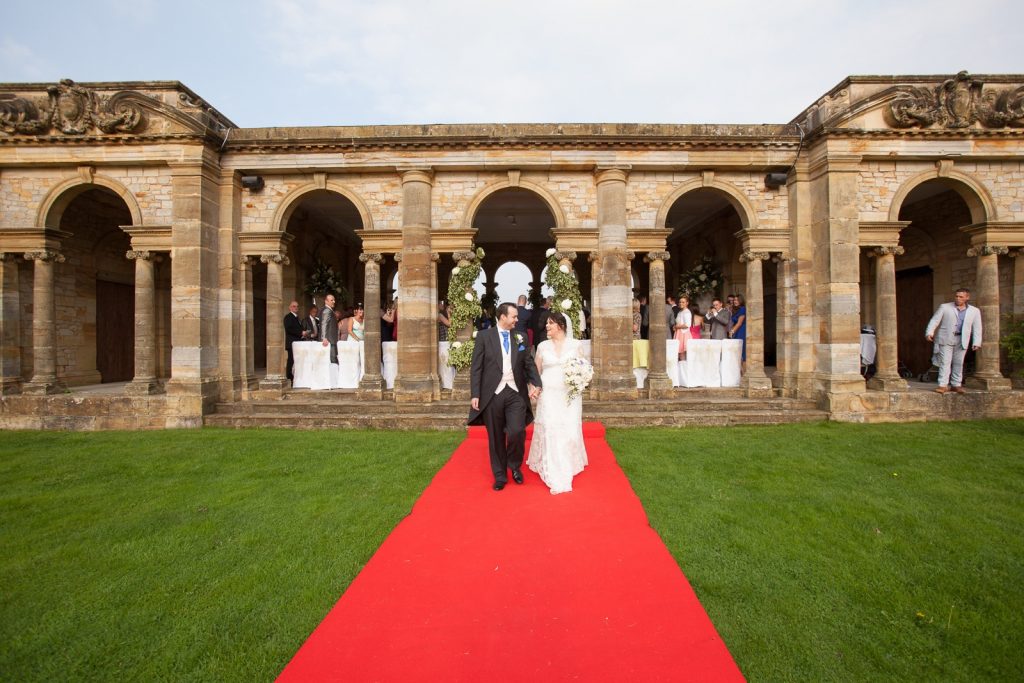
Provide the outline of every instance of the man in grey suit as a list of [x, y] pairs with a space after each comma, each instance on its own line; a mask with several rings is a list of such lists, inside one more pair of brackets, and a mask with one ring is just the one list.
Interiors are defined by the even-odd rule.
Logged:
[[728, 332], [730, 325], [730, 312], [722, 306], [722, 299], [716, 298], [712, 300], [712, 308], [707, 311], [705, 318], [711, 328], [711, 339], [716, 340], [723, 340], [728, 338]]
[[674, 338], [674, 328], [676, 316], [678, 312], [676, 302], [676, 297], [669, 295], [666, 297], [665, 312], [665, 316], [667, 328], [667, 338], [670, 339]]
[[926, 327], [926, 338], [935, 344], [939, 362], [938, 387], [934, 390], [942, 395], [948, 392], [947, 383], [951, 385], [953, 392], [964, 393], [962, 382], [963, 363], [968, 347], [976, 351], [982, 346], [982, 323], [979, 309], [969, 305], [970, 291], [964, 287], [956, 291], [953, 302], [940, 305]]
[[330, 362], [333, 364], [338, 364], [337, 346], [338, 338], [338, 324], [334, 314], [335, 299], [334, 295], [328, 294], [325, 298], [325, 306], [321, 312], [320, 323], [320, 329], [323, 346], [330, 346]]
[[526, 426], [533, 420], [530, 399], [539, 395], [541, 379], [526, 335], [514, 330], [518, 317], [517, 307], [510, 303], [503, 303], [497, 308], [497, 326], [479, 332], [475, 341], [470, 371], [471, 395], [471, 407], [468, 424], [484, 424], [488, 435], [490, 463], [494, 479], [493, 490], [500, 491], [506, 486], [509, 467], [516, 485], [524, 483], [521, 467], [524, 459]]

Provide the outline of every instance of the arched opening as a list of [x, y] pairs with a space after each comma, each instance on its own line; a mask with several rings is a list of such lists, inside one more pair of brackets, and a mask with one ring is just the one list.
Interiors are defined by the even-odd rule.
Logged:
[[[134, 262], [125, 257], [131, 246], [130, 238], [121, 227], [133, 224], [132, 214], [124, 199], [110, 189], [97, 185], [79, 186], [68, 191], [75, 196], [58, 198], [46, 219], [47, 223], [71, 234], [60, 246], [66, 260], [55, 267], [56, 319], [54, 341], [57, 351], [57, 376], [69, 386], [128, 381], [134, 377], [135, 308]], [[157, 377], [167, 377], [170, 365], [170, 270], [165, 263], [156, 265], [156, 329], [151, 332], [158, 338]]]
[[[476, 230], [475, 243], [485, 250], [483, 274], [493, 274], [483, 282], [484, 292], [480, 295], [486, 303], [515, 302], [520, 293], [529, 296], [529, 307], [536, 307], [542, 294], [543, 273], [546, 261], [545, 252], [556, 245], [550, 231], [556, 224], [556, 219], [551, 209], [541, 196], [532, 190], [520, 187], [510, 187], [495, 191], [482, 201], [473, 217], [472, 226]], [[513, 264], [519, 264], [509, 270], [505, 268]], [[485, 315], [493, 315], [493, 311], [485, 311]]]
[[[329, 292], [336, 296], [335, 310], [343, 315], [364, 299], [364, 266], [359, 260], [363, 244], [356, 231], [364, 228], [361, 212], [348, 197], [328, 189], [316, 189], [303, 194], [289, 209], [283, 230], [294, 237], [288, 248], [290, 264], [285, 267], [283, 276], [282, 309], [269, 324], [280, 324], [292, 300], [299, 301], [300, 316], [314, 306], [322, 308], [324, 296]], [[266, 265], [254, 266], [254, 366], [266, 367], [266, 307]], [[340, 291], [327, 291], [327, 287], [317, 285], [327, 273], [340, 285]]]
[[[739, 260], [743, 244], [734, 235], [749, 224], [749, 220], [739, 213], [736, 200], [724, 191], [713, 187], [700, 187], [680, 195], [668, 209], [664, 226], [671, 231], [667, 241], [667, 249], [672, 257], [666, 264], [666, 293], [677, 297], [693, 278], [699, 283], [700, 293], [691, 297], [690, 306], [695, 315], [705, 313], [711, 306], [711, 300], [717, 296], [723, 298], [732, 293], [747, 297], [746, 268]], [[764, 362], [766, 367], [775, 365], [776, 355], [777, 283], [776, 264], [768, 260], [763, 266]], [[637, 255], [633, 270], [639, 277], [637, 288], [640, 293], [647, 292], [647, 269], [643, 267], [642, 255]], [[665, 302], [648, 302], [653, 310], [660, 310], [659, 305]], [[706, 272], [709, 261], [713, 272]]]
[[[938, 178], [917, 185], [908, 193], [899, 209], [899, 221], [910, 221], [910, 225], [902, 230], [899, 241], [905, 253], [896, 257], [896, 277], [898, 362], [915, 377], [931, 368], [932, 346], [924, 337], [925, 327], [936, 307], [941, 303], [952, 300], [954, 290], [960, 287], [972, 288], [976, 278], [976, 261], [966, 253], [970, 247], [969, 237], [959, 229], [974, 222], [971, 206], [962, 195], [971, 190], [954, 180]], [[964, 371], [973, 368], [973, 353], [969, 352]]]

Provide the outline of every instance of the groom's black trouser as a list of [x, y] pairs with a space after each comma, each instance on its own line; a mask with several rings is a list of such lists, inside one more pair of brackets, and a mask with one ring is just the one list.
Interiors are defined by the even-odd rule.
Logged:
[[510, 466], [514, 471], [521, 468], [524, 456], [527, 404], [518, 391], [508, 386], [499, 394], [494, 396], [488, 404], [483, 414], [484, 422], [488, 433], [490, 462], [496, 483], [507, 483], [507, 471]]

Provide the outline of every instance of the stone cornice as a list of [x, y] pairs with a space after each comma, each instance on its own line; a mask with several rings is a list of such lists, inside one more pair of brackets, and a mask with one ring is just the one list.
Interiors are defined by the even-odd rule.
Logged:
[[911, 221], [859, 221], [859, 238], [858, 242], [860, 247], [891, 247], [898, 246], [901, 230], [910, 225]]

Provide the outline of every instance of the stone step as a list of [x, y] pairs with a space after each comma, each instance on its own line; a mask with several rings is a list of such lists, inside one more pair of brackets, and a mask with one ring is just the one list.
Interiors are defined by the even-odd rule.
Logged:
[[700, 414], [687, 412], [662, 413], [636, 412], [613, 414], [584, 414], [584, 420], [599, 421], [608, 427], [699, 427], [762, 424], [788, 424], [792, 423], [825, 421], [829, 419], [827, 412], [815, 410], [787, 411], [762, 410], [724, 413], [713, 412]]
[[384, 414], [372, 415], [336, 414], [284, 414], [273, 412], [258, 412], [250, 414], [217, 414], [207, 415], [204, 419], [204, 426], [235, 428], [271, 428], [311, 430], [342, 429], [421, 430], [464, 430], [466, 426], [466, 414], [452, 415], [441, 415], [433, 413]]

